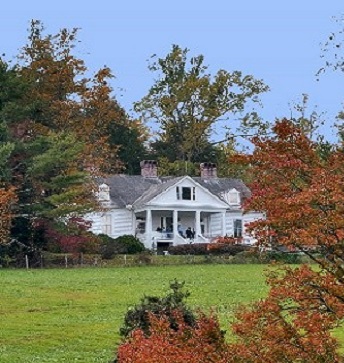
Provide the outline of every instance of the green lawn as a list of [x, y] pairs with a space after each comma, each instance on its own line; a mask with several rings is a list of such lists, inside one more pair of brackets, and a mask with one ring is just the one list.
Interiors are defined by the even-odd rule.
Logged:
[[[239, 303], [248, 303], [265, 296], [267, 288], [264, 282], [264, 265], [186, 265], [182, 266], [111, 268], [97, 268], [38, 270], [0, 270], [0, 363], [63, 362], [102, 362], [107, 363], [113, 358], [116, 346], [119, 341], [118, 329], [122, 325], [123, 317], [129, 306], [138, 302], [143, 295], [162, 295], [168, 290], [169, 282], [175, 278], [186, 283], [186, 288], [192, 293], [187, 302], [192, 307], [206, 310], [213, 308], [220, 318], [223, 328], [226, 329], [233, 316], [233, 312]], [[343, 331], [337, 331], [338, 336], [344, 341]]]
[[161, 295], [167, 291], [170, 281], [174, 279], [184, 280], [191, 295], [188, 300], [189, 305], [207, 310], [213, 306], [220, 317], [224, 328], [228, 325], [234, 309], [239, 303], [252, 301], [264, 296], [267, 290], [264, 281], [263, 272], [265, 267], [261, 265], [189, 265], [181, 266], [122, 268], [104, 268], [37, 270], [0, 270], [1, 285], [0, 290], [0, 363], [61, 362], [108, 362], [114, 355], [116, 345], [119, 341], [118, 330], [122, 323], [124, 315], [129, 306], [136, 303], [144, 294], [153, 295]]

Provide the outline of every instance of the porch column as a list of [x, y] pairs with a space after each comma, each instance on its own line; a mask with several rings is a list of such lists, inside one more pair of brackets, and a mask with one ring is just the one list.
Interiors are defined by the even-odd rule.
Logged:
[[177, 210], [173, 210], [173, 238], [175, 242], [176, 239], [177, 234], [178, 236], [178, 212]]
[[221, 222], [222, 231], [222, 236], [225, 236], [226, 234], [226, 212], [222, 212], [221, 215], [222, 224]]
[[200, 216], [200, 211], [198, 210], [196, 210], [195, 215], [195, 238], [196, 242], [198, 241], [198, 237], [201, 233]]
[[150, 209], [147, 209], [146, 212], [146, 216], [145, 233], [146, 247], [150, 249], [152, 248], [152, 213]]

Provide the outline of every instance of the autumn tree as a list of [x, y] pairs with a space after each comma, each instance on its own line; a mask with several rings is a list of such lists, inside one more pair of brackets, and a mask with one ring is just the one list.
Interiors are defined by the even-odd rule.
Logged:
[[41, 232], [36, 233], [44, 224], [40, 220], [47, 219], [54, 221], [81, 215], [98, 207], [93, 195], [95, 176], [120, 170], [121, 164], [118, 158], [118, 146], [109, 140], [109, 129], [123, 116], [117, 101], [113, 98], [109, 80], [113, 77], [111, 71], [106, 67], [98, 71], [92, 76], [88, 77], [88, 70], [83, 60], [73, 55], [77, 40], [77, 29], [62, 29], [55, 35], [46, 35], [42, 24], [38, 21], [32, 21], [27, 44], [23, 47], [18, 59], [18, 63], [11, 67], [4, 61], [0, 62], [0, 77], [2, 82], [0, 88], [0, 165], [7, 164], [0, 170], [7, 190], [14, 187], [17, 198], [11, 236], [30, 251], [35, 251], [37, 246], [41, 246]]
[[337, 350], [338, 345], [331, 332], [334, 327], [342, 326], [344, 315], [344, 187], [344, 154], [341, 144], [330, 149], [320, 141], [310, 140], [304, 131], [289, 120], [282, 120], [277, 122], [273, 129], [274, 134], [269, 137], [256, 137], [252, 140], [255, 147], [253, 154], [243, 158], [251, 165], [252, 181], [252, 196], [245, 206], [250, 210], [265, 211], [266, 219], [254, 222], [248, 226], [254, 233], [259, 245], [273, 248], [280, 244], [293, 251], [298, 251], [308, 256], [318, 267], [301, 266], [296, 269], [287, 268], [278, 274], [272, 273], [269, 279], [271, 289], [268, 297], [264, 300], [238, 314], [238, 322], [233, 328], [239, 339], [235, 348], [240, 351], [245, 362], [302, 362], [338, 362], [342, 360]]
[[[172, 162], [176, 160], [189, 161], [204, 161], [212, 147], [209, 138], [213, 128], [218, 120], [232, 114], [243, 112], [247, 102], [258, 102], [258, 94], [269, 90], [262, 82], [249, 75], [244, 76], [240, 71], [228, 72], [220, 69], [213, 78], [204, 62], [204, 57], [200, 55], [188, 59], [189, 50], [173, 45], [170, 53], [164, 58], [153, 57], [153, 61], [149, 66], [150, 71], [158, 73], [158, 78], [145, 97], [139, 102], [135, 104], [135, 109], [145, 121], [153, 121], [159, 125], [158, 137], [153, 146], [159, 155], [165, 157]], [[243, 118], [247, 121], [251, 118], [247, 116]], [[203, 160], [197, 160], [200, 156]]]
[[279, 271], [274, 271], [268, 280], [271, 289], [267, 298], [253, 304], [249, 307], [241, 307], [236, 316], [237, 322], [231, 327], [236, 338], [231, 347], [233, 362], [252, 363], [273, 363], [277, 362], [286, 363], [294, 362], [311, 363], [334, 363], [343, 361], [343, 357], [339, 352], [339, 345], [332, 333], [333, 328], [341, 325], [340, 320], [343, 316], [343, 287], [339, 284], [337, 279], [324, 271], [318, 272], [306, 264], [296, 268], [284, 268]]
[[49, 132], [64, 132], [73, 133], [84, 145], [83, 155], [82, 159], [85, 167], [93, 171], [97, 170], [111, 172], [118, 170], [117, 146], [110, 147], [108, 140], [108, 127], [121, 117], [117, 103], [111, 95], [112, 89], [109, 82], [113, 77], [110, 69], [106, 67], [99, 70], [91, 77], [87, 77], [88, 70], [83, 60], [76, 57], [73, 52], [77, 42], [77, 35], [78, 29], [62, 29], [55, 35], [45, 35], [44, 28], [40, 21], [32, 21], [27, 45], [24, 46], [19, 57], [20, 62], [18, 69], [21, 77], [30, 87], [29, 91], [24, 94], [22, 101], [25, 108], [29, 110], [27, 117], [32, 123], [30, 131], [34, 135], [45, 135]]

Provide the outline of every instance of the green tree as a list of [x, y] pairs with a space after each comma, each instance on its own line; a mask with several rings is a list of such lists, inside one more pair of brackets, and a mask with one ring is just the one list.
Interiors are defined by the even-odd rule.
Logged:
[[114, 105], [117, 109], [118, 116], [115, 122], [111, 123], [109, 126], [109, 143], [113, 146], [118, 148], [117, 155], [123, 166], [125, 173], [131, 175], [140, 174], [140, 162], [148, 157], [149, 152], [145, 145], [149, 137], [147, 128], [138, 120], [133, 120], [129, 118], [124, 109], [114, 101]]
[[[141, 101], [136, 103], [134, 108], [141, 116], [145, 120], [157, 122], [160, 127], [155, 147], [158, 152], [164, 148], [165, 152], [163, 156], [168, 158], [172, 162], [176, 160], [196, 161], [198, 155], [204, 153], [209, 146], [209, 137], [216, 122], [221, 118], [244, 111], [247, 101], [258, 102], [258, 95], [268, 90], [262, 81], [254, 79], [254, 77], [249, 75], [243, 76], [240, 71], [228, 72], [220, 69], [213, 78], [208, 72], [208, 68], [204, 63], [203, 55], [192, 57], [188, 63], [188, 49], [183, 49], [174, 44], [170, 53], [164, 59], [153, 56], [154, 62], [148, 67], [151, 71], [159, 73], [159, 77], [148, 93]], [[253, 114], [245, 116], [246, 124]]]
[[94, 188], [93, 177], [118, 170], [120, 165], [117, 153], [118, 147], [109, 141], [109, 128], [121, 118], [118, 105], [111, 95], [112, 89], [108, 82], [112, 77], [111, 71], [106, 67], [97, 71], [91, 79], [85, 76], [87, 69], [83, 61], [74, 56], [73, 51], [77, 41], [77, 29], [70, 30], [62, 29], [57, 35], [45, 35], [43, 25], [38, 21], [32, 21], [27, 45], [23, 47], [17, 64], [11, 69], [3, 59], [0, 63], [0, 150], [0, 182], [5, 183], [3, 189], [16, 192], [16, 199], [11, 237], [19, 243], [20, 249], [34, 252], [44, 247], [44, 225], [43, 220], [52, 222], [80, 215], [98, 207], [92, 192]]

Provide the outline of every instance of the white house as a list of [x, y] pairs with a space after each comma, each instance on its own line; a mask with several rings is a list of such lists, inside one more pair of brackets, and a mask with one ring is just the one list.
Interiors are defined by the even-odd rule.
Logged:
[[92, 221], [92, 232], [98, 234], [103, 233], [115, 238], [125, 234], [135, 235], [150, 249], [165, 250], [171, 245], [190, 243], [190, 240], [186, 238], [186, 230], [190, 227], [194, 234], [193, 242], [209, 242], [215, 237], [228, 235], [226, 236], [242, 237], [244, 243], [251, 244], [253, 239], [245, 233], [245, 224], [254, 220], [263, 218], [263, 214], [255, 211], [243, 213], [241, 205], [243, 200], [250, 196], [250, 191], [240, 179], [218, 178], [215, 164], [209, 163], [201, 163], [201, 177], [158, 177], [156, 161], [146, 160], [141, 163], [141, 175], [132, 176], [126, 175], [116, 175], [100, 180], [98, 196], [102, 203], [105, 211], [88, 215], [87, 219]]

